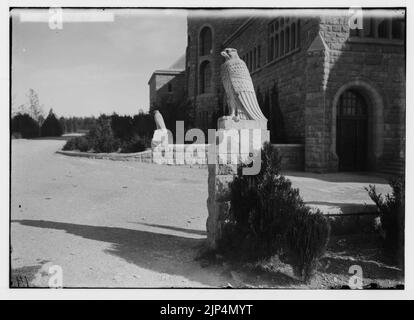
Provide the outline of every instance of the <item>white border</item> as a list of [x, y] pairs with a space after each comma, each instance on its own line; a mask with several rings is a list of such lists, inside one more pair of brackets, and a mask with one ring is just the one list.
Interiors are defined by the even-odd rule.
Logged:
[[[0, 299], [188, 299], [245, 299], [249, 300], [266, 299], [414, 299], [414, 288], [413, 273], [414, 269], [413, 256], [414, 234], [409, 231], [414, 230], [413, 204], [409, 201], [413, 190], [411, 179], [413, 149], [409, 142], [413, 134], [411, 126], [407, 126], [406, 161], [407, 180], [406, 227], [406, 261], [405, 290], [401, 291], [395, 290], [365, 290], [345, 291], [337, 290], [253, 290], [185, 289], [121, 289], [113, 290], [109, 289], [101, 290], [90, 289], [86, 290], [71, 289], [65, 290], [24, 289], [12, 290], [8, 289], [9, 261], [9, 132], [9, 7], [48, 7], [52, 6], [67, 7], [200, 7], [204, 6], [217, 7], [250, 7], [253, 2], [240, 0], [236, 1], [221, 0], [209, 1], [208, 5], [189, 0], [172, 2], [165, 0], [140, 1], [92, 0], [88, 1], [82, 0], [38, 1], [28, 0], [2, 1], [0, 3], [0, 71], [0, 90], [1, 104], [0, 149], [2, 153], [0, 165], [1, 196], [0, 201]], [[407, 7], [407, 88], [411, 88], [413, 69], [411, 57], [413, 52], [410, 40], [413, 25], [410, 19], [411, 8], [408, 1], [382, 0], [349, 1], [341, 0], [305, 1], [293, 0], [287, 1], [264, 0], [253, 3], [255, 7], [375, 7]], [[411, 107], [413, 101], [412, 90], [407, 90], [407, 98], [406, 105]], [[406, 121], [413, 120], [413, 111], [408, 106]]]

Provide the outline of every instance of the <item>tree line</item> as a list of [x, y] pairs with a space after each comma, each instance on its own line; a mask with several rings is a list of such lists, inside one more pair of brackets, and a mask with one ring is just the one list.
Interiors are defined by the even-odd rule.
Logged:
[[31, 88], [27, 96], [29, 102], [15, 107], [12, 99], [12, 108], [11, 133], [14, 138], [33, 138], [41, 136], [58, 136], [69, 133], [87, 133], [97, 126], [99, 119], [103, 117], [109, 118], [110, 124], [115, 136], [123, 140], [127, 140], [134, 136], [145, 137], [151, 137], [155, 128], [153, 116], [142, 111], [133, 116], [126, 115], [122, 116], [115, 113], [111, 115], [102, 115], [98, 117], [91, 116], [87, 117], [57, 117], [52, 108], [45, 119], [43, 108], [39, 101], [38, 94]]

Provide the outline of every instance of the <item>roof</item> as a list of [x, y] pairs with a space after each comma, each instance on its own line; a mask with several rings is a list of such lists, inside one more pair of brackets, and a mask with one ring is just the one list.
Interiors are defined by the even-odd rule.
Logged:
[[163, 69], [159, 70], [155, 70], [152, 74], [148, 82], [149, 85], [155, 75], [176, 75], [183, 74], [185, 70], [183, 69]]

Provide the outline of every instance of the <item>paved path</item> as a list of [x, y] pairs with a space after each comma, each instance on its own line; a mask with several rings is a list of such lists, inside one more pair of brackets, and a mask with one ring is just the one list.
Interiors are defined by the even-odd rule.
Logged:
[[[12, 196], [11, 200], [12, 264], [13, 269], [35, 273], [33, 284], [47, 287], [49, 265], [60, 265], [63, 269], [64, 287], [201, 287], [207, 286], [222, 287], [232, 282], [232, 277], [219, 266], [202, 267], [194, 258], [205, 237], [205, 223], [207, 216], [207, 170], [153, 165], [134, 162], [122, 162], [68, 157], [54, 153], [65, 143], [61, 140], [12, 140]], [[361, 203], [370, 201], [361, 187], [370, 183], [383, 183], [383, 179], [366, 176], [327, 175], [297, 174], [293, 172], [290, 176], [295, 186], [301, 185], [301, 193], [307, 201], [330, 205], [340, 202]], [[386, 190], [385, 184], [379, 187]]]

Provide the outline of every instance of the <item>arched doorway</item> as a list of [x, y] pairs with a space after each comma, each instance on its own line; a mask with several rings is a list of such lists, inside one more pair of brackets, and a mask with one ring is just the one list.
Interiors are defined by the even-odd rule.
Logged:
[[339, 163], [339, 171], [363, 171], [367, 169], [368, 131], [368, 106], [364, 97], [356, 89], [348, 89], [342, 93], [338, 100], [337, 107], [336, 154], [337, 152]]

